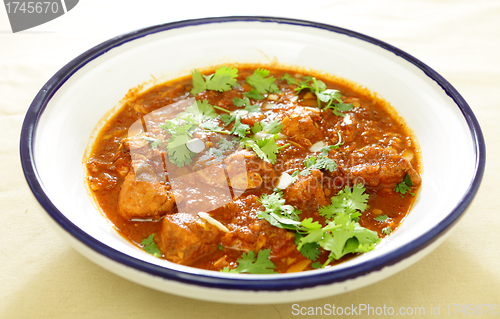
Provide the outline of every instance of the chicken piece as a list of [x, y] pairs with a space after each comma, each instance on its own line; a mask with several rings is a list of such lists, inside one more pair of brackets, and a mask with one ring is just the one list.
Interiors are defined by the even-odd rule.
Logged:
[[227, 188], [227, 179], [225, 171], [223, 165], [219, 163], [220, 164], [211, 165], [201, 169], [195, 171], [195, 176], [205, 183], [217, 187]]
[[282, 133], [288, 137], [291, 140], [308, 149], [313, 144], [319, 141], [323, 140], [324, 136], [322, 132], [315, 124], [313, 117], [316, 118], [316, 115], [311, 114], [313, 111], [308, 111], [303, 107], [295, 107], [289, 116], [285, 117], [282, 121]]
[[197, 216], [187, 213], [177, 213], [170, 215], [166, 215], [163, 220], [160, 235], [159, 248], [164, 254], [166, 259], [175, 263], [186, 265], [190, 265], [200, 258], [216, 251], [220, 240], [220, 233], [219, 229]]
[[224, 207], [219, 209], [213, 213], [215, 218], [224, 222], [229, 230], [221, 239], [222, 244], [226, 248], [244, 252], [253, 251], [257, 252], [263, 249], [271, 249], [271, 257], [278, 258], [287, 254], [296, 248], [294, 243], [295, 235], [287, 230], [275, 227], [270, 224], [265, 220], [258, 217], [260, 211], [265, 210], [258, 200], [256, 195], [250, 195], [233, 201]]
[[304, 211], [311, 210], [315, 211], [321, 207], [327, 205], [328, 203], [322, 186], [323, 174], [319, 169], [312, 169], [309, 175], [304, 176], [299, 173], [297, 181], [289, 186], [284, 192], [284, 198], [286, 202]]
[[263, 161], [257, 157], [255, 153], [244, 149], [235, 152], [224, 159], [224, 161], [216, 164], [204, 166], [202, 162], [197, 167], [204, 167], [196, 170], [195, 174], [205, 183], [218, 187], [227, 187], [228, 183], [232, 187], [236, 189], [242, 190], [258, 188], [264, 182], [264, 178], [268, 182], [272, 181], [276, 174], [271, 164]]
[[240, 150], [230, 155], [225, 161], [230, 184], [233, 188], [240, 189], [253, 189], [259, 187], [263, 181], [262, 175], [271, 175], [275, 173], [269, 163], [263, 161], [256, 156], [256, 154], [248, 150]]
[[[119, 194], [118, 206], [119, 212], [123, 217], [129, 220], [134, 218], [141, 219], [151, 219], [158, 220], [164, 215], [172, 212], [176, 202], [173, 194], [170, 189], [170, 187], [163, 183], [160, 183], [156, 175], [151, 170], [144, 170], [140, 171], [137, 178], [134, 170], [131, 170], [125, 179]], [[180, 201], [182, 198], [176, 198]]]
[[420, 176], [412, 166], [409, 161], [399, 154], [390, 149], [384, 149], [374, 146], [367, 146], [352, 153], [348, 162], [349, 166], [339, 167], [343, 174], [347, 176], [352, 182], [357, 183], [361, 180], [368, 186], [374, 187], [379, 186], [393, 186], [401, 182], [408, 173], [414, 186], [419, 185], [421, 181]]

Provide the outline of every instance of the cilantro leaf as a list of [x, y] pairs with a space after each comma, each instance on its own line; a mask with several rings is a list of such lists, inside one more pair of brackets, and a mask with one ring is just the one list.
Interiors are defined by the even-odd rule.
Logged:
[[322, 226], [318, 221], [314, 221], [314, 223], [312, 218], [306, 218], [301, 222], [301, 226], [302, 226], [309, 231], [314, 230], [316, 230], [322, 228]]
[[261, 109], [257, 106], [248, 105], [244, 110], [237, 110], [233, 112], [217, 106], [213, 106], [216, 108], [227, 113], [220, 116], [220, 119], [227, 125], [231, 124], [234, 121], [233, 127], [230, 133], [238, 136], [244, 139], [249, 132], [250, 126], [241, 122], [242, 111], [253, 112], [257, 112]]
[[303, 245], [300, 251], [303, 256], [313, 261], [317, 260], [321, 252], [320, 249], [320, 245], [317, 243], [308, 243], [304, 245]]
[[192, 158], [197, 154], [187, 148], [186, 144], [191, 140], [190, 136], [186, 135], [178, 135], [175, 136], [167, 142], [167, 149], [169, 160], [174, 164], [179, 167], [183, 166], [188, 165], [192, 162]]
[[316, 94], [316, 93], [320, 93], [326, 90], [327, 88], [326, 84], [322, 81], [315, 78], [311, 76], [304, 76], [306, 77], [302, 77], [306, 80], [300, 82], [298, 87], [294, 90], [299, 94], [302, 90], [307, 89], [312, 90], [310, 91]]
[[251, 138], [247, 137], [240, 140], [241, 147], [246, 148], [252, 149], [256, 154], [259, 158], [272, 164], [276, 163], [277, 156], [277, 152], [278, 154], [280, 147], [278, 147], [275, 137], [265, 137], [261, 139], [256, 139]]
[[338, 149], [340, 146], [344, 144], [344, 142], [342, 142], [342, 138], [341, 137], [340, 132], [338, 132], [338, 137], [339, 139], [337, 144], [333, 145], [326, 146], [322, 148], [321, 148], [319, 152], [324, 156], [328, 156], [330, 150], [334, 149]]
[[159, 139], [154, 138], [147, 136], [142, 136], [141, 138], [145, 139], [147, 141], [152, 143], [149, 144], [152, 149], [154, 149], [161, 145], [162, 141]]
[[351, 253], [356, 253], [367, 252], [373, 249], [376, 244], [380, 242], [377, 233], [361, 226], [356, 222], [352, 220], [346, 212], [341, 212], [336, 215], [333, 220], [328, 222], [328, 225], [321, 229], [316, 231], [319, 234], [315, 234], [316, 238], [320, 238], [317, 242], [322, 248], [330, 252], [328, 259], [324, 265], [328, 264], [334, 259], [338, 260], [345, 255]]
[[374, 249], [374, 245], [381, 241], [377, 233], [366, 228], [362, 227], [356, 223], [353, 232], [353, 237], [349, 238], [345, 243], [344, 248], [342, 252], [342, 256], [349, 253], [362, 253], [367, 252]]
[[340, 116], [344, 117], [346, 115], [340, 112], [350, 111], [353, 107], [353, 104], [351, 103], [334, 103], [326, 106], [325, 105], [325, 109], [327, 109], [331, 108], [333, 113], [338, 116]]
[[[413, 184], [409, 175], [407, 173], [402, 182], [397, 185], [396, 186], [394, 190], [396, 192], [400, 193], [402, 198], [404, 198], [404, 196], [403, 195], [410, 191]], [[408, 193], [413, 196], [416, 194], [412, 193]]]
[[264, 153], [267, 160], [272, 163], [275, 163], [277, 158], [277, 153], [279, 152], [279, 148], [277, 144], [276, 145], [276, 140], [272, 137], [268, 137], [270, 138], [264, 138], [257, 140], [256, 141], [257, 146], [261, 149], [263, 153]]
[[275, 192], [270, 195], [265, 194], [260, 197], [259, 202], [264, 206], [265, 210], [258, 213], [258, 217], [264, 219], [274, 226], [280, 228], [288, 229], [293, 230], [297, 230], [299, 224], [301, 224], [300, 220], [298, 216], [301, 212], [290, 205], [285, 205], [285, 201], [281, 192]]
[[382, 232], [387, 235], [388, 235], [393, 232], [392, 228], [388, 227], [386, 227], [382, 229]]
[[322, 264], [319, 262], [315, 262], [311, 264], [311, 267], [314, 269], [318, 269], [322, 267]]
[[388, 216], [384, 214], [382, 215], [380, 215], [374, 218], [377, 221], [382, 222], [388, 219]]
[[222, 128], [217, 123], [212, 120], [209, 120], [207, 121], [202, 122], [198, 125], [202, 128], [210, 131], [224, 133]]
[[233, 104], [238, 107], [240, 107], [247, 106], [251, 104], [249, 98], [247, 97], [243, 99], [241, 98], [236, 97], [232, 99]]
[[334, 259], [338, 260], [343, 256], [350, 253], [358, 253], [370, 251], [380, 240], [376, 232], [370, 230], [359, 225], [358, 221], [360, 214], [358, 211], [363, 212], [367, 207], [368, 194], [363, 194], [365, 190], [360, 183], [351, 189], [347, 186], [338, 194], [331, 199], [332, 205], [324, 206], [319, 209], [319, 214], [327, 219], [327, 225], [321, 229], [316, 226], [314, 230], [312, 230], [310, 221], [301, 223], [309, 227], [309, 234], [301, 239], [298, 247], [299, 251], [305, 244], [315, 242], [322, 248], [330, 252], [328, 259], [324, 265], [328, 264]]
[[281, 79], [281, 80], [286, 81], [288, 85], [294, 85], [292, 84], [298, 85], [298, 83], [296, 79], [294, 77], [287, 73], [285, 73], [285, 74]]
[[329, 102], [334, 100], [340, 103], [342, 102], [341, 98], [341, 94], [340, 91], [331, 89], [325, 89], [324, 91], [320, 91], [316, 93], [317, 96], [322, 102], [329, 103]]
[[219, 148], [221, 151], [225, 151], [234, 149], [235, 146], [233, 142], [228, 140], [224, 138], [222, 138], [218, 141], [219, 147]]
[[320, 215], [328, 219], [330, 219], [337, 214], [344, 212], [350, 215], [353, 220], [357, 221], [360, 214], [355, 211], [364, 212], [367, 207], [367, 202], [369, 195], [365, 193], [364, 194], [365, 188], [360, 184], [352, 186], [352, 189], [347, 186], [336, 195], [331, 198], [331, 205], [321, 207], [319, 210]]
[[260, 122], [255, 123], [251, 130], [252, 130], [253, 135], [259, 132], [262, 132], [271, 134], [275, 134], [280, 133], [282, 129], [282, 125], [280, 119], [276, 119], [270, 122]]
[[250, 85], [255, 89], [257, 93], [261, 94], [270, 93], [279, 93], [280, 91], [277, 85], [273, 76], [269, 76], [270, 72], [265, 69], [257, 68], [254, 73], [246, 78], [246, 82]]
[[256, 100], [261, 100], [265, 98], [265, 96], [259, 93], [257, 90], [253, 89], [250, 91], [243, 94], [248, 98], [250, 98]]
[[337, 145], [328, 145], [330, 146], [326, 146], [322, 148], [321, 148], [319, 152], [324, 156], [328, 156], [329, 152], [332, 149], [336, 149], [340, 147]]
[[232, 101], [234, 105], [238, 107], [242, 107], [244, 106], [246, 107], [242, 110], [245, 111], [246, 111], [250, 113], [253, 112], [260, 112], [261, 110], [259, 105], [258, 104], [252, 105], [248, 97], [244, 98], [244, 99], [235, 97]]
[[[254, 135], [253, 137], [249, 137], [245, 138], [240, 141], [240, 145], [244, 148], [249, 148], [253, 150], [259, 158], [270, 163], [274, 164], [277, 158], [277, 154], [283, 146], [280, 147], [276, 142], [277, 138], [277, 133], [281, 132], [282, 126], [280, 120], [274, 120], [270, 122], [264, 122], [256, 123], [252, 126], [251, 131]], [[258, 132], [268, 133], [261, 138], [256, 138]]]
[[200, 127], [204, 129], [216, 132], [222, 132], [223, 129], [220, 127], [216, 121], [217, 117], [217, 113], [216, 113], [213, 105], [209, 104], [208, 100], [204, 99], [206, 100], [201, 101], [197, 100], [176, 117], [180, 119], [189, 117]]
[[235, 117], [235, 122], [233, 127], [231, 131], [231, 134], [234, 134], [242, 138], [246, 137], [247, 134], [250, 129], [250, 126], [246, 124], [241, 123], [241, 116], [237, 115]]
[[[359, 253], [371, 251], [380, 240], [377, 233], [361, 226], [358, 222], [360, 214], [358, 211], [366, 211], [368, 194], [363, 194], [365, 190], [360, 184], [352, 188], [346, 187], [336, 196], [332, 197], [332, 205], [320, 208], [320, 214], [327, 219], [326, 227], [311, 218], [307, 218], [301, 221], [293, 206], [285, 204], [282, 192], [276, 192], [270, 195], [263, 195], [259, 200], [266, 210], [259, 213], [259, 217], [265, 219], [273, 226], [290, 230], [296, 231], [295, 243], [299, 251], [307, 258], [314, 261], [318, 258], [321, 252], [320, 248], [330, 252], [328, 258], [323, 267], [335, 259], [337, 260], [350, 253]], [[316, 264], [316, 269], [321, 266]]]
[[[303, 245], [299, 251], [300, 251], [303, 256], [310, 260], [314, 261], [319, 257], [320, 253], [321, 253], [319, 244], [315, 242], [311, 243], [307, 243]], [[299, 233], [297, 231], [296, 235], [296, 239], [295, 242], [297, 246], [300, 242], [300, 241], [303, 236]]]
[[167, 141], [167, 149], [169, 160], [178, 167], [186, 166], [192, 162], [192, 157], [197, 154], [188, 149], [186, 144], [191, 138], [192, 134], [197, 128], [196, 122], [192, 116], [192, 114], [189, 114], [185, 117], [178, 117], [172, 120], [166, 120], [164, 125], [161, 126], [165, 131], [172, 136]]
[[201, 92], [207, 90], [206, 83], [203, 76], [199, 71], [195, 69], [192, 73], [193, 89], [191, 90], [191, 94], [196, 95]]
[[246, 106], [243, 110], [244, 111], [248, 111], [250, 113], [254, 112], [255, 113], [261, 112], [261, 109], [259, 105], [257, 104], [250, 104]]
[[200, 101], [198, 100], [190, 106], [185, 109], [183, 113], [180, 114], [181, 117], [187, 115], [191, 114], [193, 119], [197, 122], [201, 123], [205, 121], [214, 119], [218, 116], [212, 105], [209, 104], [208, 100], [204, 99], [206, 100]]
[[338, 116], [346, 116], [342, 112], [351, 110], [353, 106], [352, 104], [343, 103], [340, 91], [332, 89], [328, 89], [324, 82], [313, 77], [304, 77], [305, 81], [300, 82], [298, 87], [294, 90], [298, 93], [305, 89], [309, 89], [313, 93], [316, 95], [318, 108], [322, 109], [322, 102], [325, 103], [324, 109], [331, 109], [334, 114]]
[[[192, 134], [198, 127], [217, 132], [222, 130], [215, 121], [217, 115], [213, 106], [209, 104], [208, 99], [201, 101], [197, 101], [188, 107], [174, 119], [165, 121], [165, 124], [161, 126], [170, 137], [166, 142], [169, 161], [179, 167], [187, 165], [191, 163], [192, 159], [196, 154], [187, 148], [186, 144], [191, 140]], [[160, 140], [153, 139], [151, 146], [153, 148], [161, 144]]]
[[156, 257], [161, 257], [162, 255], [162, 253], [157, 246], [153, 239], [155, 235], [154, 233], [149, 236], [146, 239], [142, 240], [141, 245], [143, 246], [142, 249], [148, 253]]
[[227, 91], [232, 89], [232, 87], [237, 86], [236, 80], [238, 75], [238, 71], [236, 68], [221, 66], [215, 70], [215, 73], [207, 76], [202, 75], [198, 70], [194, 70], [192, 74], [193, 82], [193, 88], [190, 92], [194, 95], [206, 90], [211, 90], [221, 92]]
[[336, 169], [337, 166], [334, 160], [329, 158], [329, 157], [322, 155], [320, 155], [316, 156], [312, 156], [303, 161], [306, 168], [300, 173], [303, 177], [309, 175], [312, 169], [325, 169], [331, 172]]
[[235, 269], [231, 269], [228, 267], [224, 267], [220, 272], [237, 273], [262, 274], [271, 274], [276, 272], [274, 270], [276, 267], [273, 262], [269, 259], [270, 253], [270, 249], [262, 249], [258, 254], [256, 259], [255, 255], [255, 251], [251, 251], [247, 253], [243, 253], [239, 259], [237, 259], [238, 265]]

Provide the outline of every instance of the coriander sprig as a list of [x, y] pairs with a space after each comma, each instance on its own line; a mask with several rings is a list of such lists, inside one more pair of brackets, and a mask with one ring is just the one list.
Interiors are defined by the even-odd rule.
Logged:
[[322, 102], [327, 103], [323, 108], [324, 110], [331, 109], [334, 114], [340, 116], [346, 116], [342, 112], [351, 110], [354, 104], [348, 103], [344, 103], [341, 98], [341, 94], [340, 91], [332, 89], [327, 89], [326, 84], [322, 81], [310, 76], [304, 77], [305, 81], [300, 82], [298, 87], [294, 90], [298, 93], [305, 89], [309, 89], [313, 93], [316, 95], [318, 108], [322, 109]]
[[265, 99], [263, 94], [270, 93], [277, 93], [281, 92], [275, 82], [277, 80], [273, 76], [269, 76], [270, 73], [269, 70], [259, 68], [254, 71], [254, 73], [246, 78], [246, 82], [254, 88], [245, 94], [248, 97], [257, 100]]
[[269, 260], [270, 254], [270, 249], [264, 249], [259, 251], [257, 257], [255, 256], [255, 252], [251, 251], [247, 253], [243, 253], [240, 258], [235, 261], [239, 264], [236, 268], [232, 269], [228, 266], [223, 268], [220, 272], [235, 273], [263, 274], [270, 274], [275, 273], [275, 269], [276, 267], [273, 262]]
[[238, 74], [238, 69], [231, 67], [222, 66], [217, 68], [213, 74], [209, 75], [203, 75], [197, 70], [192, 71], [193, 87], [190, 94], [196, 95], [201, 92], [206, 90], [210, 90], [222, 92], [230, 90], [237, 85], [236, 81]]
[[143, 250], [152, 255], [156, 257], [161, 257], [162, 255], [162, 253], [157, 246], [154, 240], [155, 233], [154, 235], [154, 233], [152, 234], [143, 240], [142, 239], [141, 243]]
[[282, 192], [276, 192], [270, 195], [264, 194], [259, 200], [264, 207], [264, 211], [259, 212], [259, 218], [263, 218], [275, 227], [287, 229], [296, 232], [296, 241], [297, 249], [307, 258], [315, 261], [320, 253], [320, 248], [330, 252], [327, 261], [321, 266], [323, 267], [349, 253], [356, 253], [367, 252], [373, 249], [380, 240], [377, 233], [361, 226], [359, 222], [359, 216], [367, 209], [368, 194], [364, 193], [366, 189], [361, 185], [356, 185], [351, 188], [347, 186], [335, 196], [331, 197], [331, 204], [320, 208], [318, 213], [326, 219], [326, 226], [310, 218], [299, 221], [300, 211], [290, 205], [286, 205]]
[[409, 175], [410, 174], [406, 174], [406, 175], [401, 183], [397, 184], [394, 190], [396, 192], [400, 193], [400, 195], [403, 199], [406, 193], [408, 193], [412, 196], [415, 196], [415, 193], [410, 193], [411, 187], [412, 189], [413, 184]]

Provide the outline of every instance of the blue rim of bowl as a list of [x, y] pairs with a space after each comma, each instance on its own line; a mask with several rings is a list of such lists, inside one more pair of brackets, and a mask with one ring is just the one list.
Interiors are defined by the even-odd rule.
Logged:
[[[484, 138], [478, 122], [468, 104], [452, 85], [431, 68], [412, 56], [382, 41], [356, 32], [330, 25], [302, 20], [284, 18], [248, 16], [231, 16], [180, 21], [149, 27], [118, 36], [102, 43], [81, 54], [58, 71], [42, 88], [34, 99], [27, 112], [22, 128], [20, 140], [20, 149], [21, 161], [25, 177], [35, 197], [54, 221], [75, 238], [96, 252], [128, 267], [168, 280], [194, 285], [212, 288], [263, 291], [282, 291], [338, 283], [363, 276], [388, 266], [396, 264], [428, 246], [448, 231], [461, 217], [477, 193], [484, 172], [486, 155]], [[133, 258], [110, 247], [95, 239], [83, 231], [66, 218], [51, 202], [45, 193], [38, 177], [33, 153], [37, 126], [40, 118], [50, 100], [60, 87], [76, 72], [85, 65], [108, 51], [125, 43], [156, 33], [186, 27], [209, 24], [232, 22], [252, 22], [273, 23], [315, 28], [349, 36], [369, 43], [391, 52], [416, 66], [439, 85], [460, 109], [469, 127], [476, 159], [474, 176], [466, 192], [459, 203], [448, 215], [445, 219], [424, 234], [395, 252], [391, 252], [364, 263], [343, 269], [320, 272], [311, 271], [299, 274], [294, 277], [271, 276], [265, 279], [244, 275], [231, 278], [214, 276], [184, 272], [155, 265]]]

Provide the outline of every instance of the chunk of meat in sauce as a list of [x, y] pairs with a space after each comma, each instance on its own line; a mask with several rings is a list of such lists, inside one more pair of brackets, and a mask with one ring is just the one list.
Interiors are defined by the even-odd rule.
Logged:
[[163, 219], [158, 246], [168, 260], [178, 264], [189, 265], [201, 258], [216, 251], [220, 236], [220, 232], [218, 228], [208, 223], [197, 216], [187, 213], [176, 213], [178, 214], [166, 215]]
[[276, 175], [276, 172], [271, 164], [260, 159], [257, 156], [254, 152], [247, 150], [241, 150], [234, 153], [225, 160], [228, 174], [231, 182], [231, 186], [238, 189], [246, 189], [244, 188], [253, 189], [259, 187], [263, 182], [270, 183]]
[[414, 186], [419, 185], [421, 181], [419, 174], [415, 170], [407, 159], [390, 149], [385, 149], [375, 146], [367, 146], [351, 153], [347, 159], [343, 154], [335, 152], [333, 156], [337, 163], [339, 171], [343, 173], [352, 182], [359, 182], [361, 178], [367, 186], [375, 187], [378, 186], [393, 186], [401, 182], [408, 173]]
[[[196, 176], [206, 183], [218, 187], [227, 187], [227, 184], [233, 188], [242, 190], [259, 188], [265, 179], [269, 183], [276, 175], [275, 171], [270, 163], [265, 162], [257, 157], [255, 153], [244, 149], [235, 152], [228, 156], [224, 161], [214, 165], [208, 165], [202, 169], [196, 171]], [[203, 167], [203, 164], [198, 166]]]
[[238, 199], [230, 203], [224, 207], [214, 212], [214, 218], [226, 223], [226, 226], [230, 232], [225, 234], [221, 239], [222, 244], [226, 248], [244, 252], [253, 251], [257, 252], [263, 249], [271, 249], [271, 257], [278, 258], [285, 256], [296, 248], [294, 243], [295, 235], [291, 232], [273, 226], [263, 219], [258, 218], [259, 212], [265, 210], [254, 194]]
[[322, 206], [329, 205], [322, 186], [323, 174], [320, 170], [312, 169], [309, 175], [304, 176], [299, 173], [297, 181], [289, 186], [284, 193], [284, 198], [286, 202], [302, 210], [316, 210]]
[[297, 106], [288, 114], [290, 115], [284, 117], [282, 121], [282, 133], [290, 139], [295, 142], [308, 149], [313, 144], [325, 138], [322, 132], [315, 124], [314, 120], [319, 121], [320, 119], [319, 115], [313, 111], [309, 111], [304, 107]]
[[135, 173], [132, 169], [126, 177], [120, 191], [118, 203], [119, 212], [125, 219], [151, 219], [158, 220], [164, 215], [168, 213], [172, 213], [175, 203], [175, 198], [168, 185], [159, 182], [155, 174], [151, 171], [142, 171], [138, 179]]

